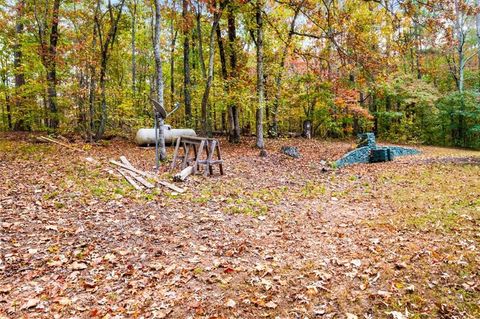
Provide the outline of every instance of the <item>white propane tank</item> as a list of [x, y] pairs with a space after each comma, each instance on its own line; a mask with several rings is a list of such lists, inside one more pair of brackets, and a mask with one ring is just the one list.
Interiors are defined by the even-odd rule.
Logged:
[[[191, 136], [195, 137], [197, 135], [193, 129], [172, 129], [170, 125], [164, 125], [163, 131], [164, 129], [165, 143], [167, 144], [171, 144], [175, 142], [178, 137], [183, 136]], [[136, 144], [142, 146], [151, 145], [155, 145], [155, 129], [151, 128], [143, 128], [138, 130], [135, 139]]]

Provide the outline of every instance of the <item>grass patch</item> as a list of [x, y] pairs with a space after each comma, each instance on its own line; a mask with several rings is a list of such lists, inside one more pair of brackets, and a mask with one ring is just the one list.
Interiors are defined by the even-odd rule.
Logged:
[[6, 155], [6, 159], [13, 160], [19, 159], [26, 160], [40, 161], [47, 155], [52, 153], [54, 149], [51, 144], [38, 144], [25, 142], [2, 140], [0, 140], [0, 155], [2, 152], [5, 157]]
[[399, 230], [416, 232], [420, 231], [432, 239], [432, 245], [428, 242], [421, 243], [430, 253], [429, 257], [412, 262], [410, 278], [415, 280], [416, 291], [413, 293], [401, 292], [399, 298], [389, 301], [388, 308], [402, 312], [407, 307], [412, 314], [412, 318], [426, 318], [421, 312], [441, 318], [480, 318], [480, 295], [476, 289], [471, 287], [478, 273], [478, 224], [480, 220], [480, 165], [437, 164], [410, 167], [401, 171], [387, 171], [380, 175], [373, 191], [380, 200], [383, 207], [389, 207], [391, 214], [386, 214], [376, 220], [365, 224], [372, 228], [389, 227], [391, 232]]
[[382, 182], [376, 191], [383, 195], [384, 202], [389, 204], [393, 207], [395, 214], [392, 221], [399, 226], [414, 227], [422, 230], [447, 231], [457, 230], [472, 221], [480, 221], [480, 165], [459, 165], [449, 164], [447, 165], [437, 165], [414, 168], [408, 171], [398, 172], [390, 171], [379, 177]]

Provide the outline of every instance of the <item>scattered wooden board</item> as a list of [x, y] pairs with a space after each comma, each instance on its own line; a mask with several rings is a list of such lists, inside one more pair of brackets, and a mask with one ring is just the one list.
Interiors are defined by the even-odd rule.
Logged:
[[121, 169], [117, 169], [118, 172], [133, 186], [136, 190], [140, 190], [142, 189], [135, 181], [131, 176], [122, 170]]
[[137, 169], [128, 165], [126, 165], [117, 161], [113, 160], [110, 160], [110, 163], [116, 165], [125, 169], [128, 170], [132, 171], [140, 175], [145, 177], [149, 178], [153, 177], [151, 175], [143, 171]]
[[158, 180], [157, 179], [157, 183], [161, 184], [161, 185], [171, 189], [172, 190], [178, 193], [182, 193], [186, 191], [182, 188], [178, 187], [175, 185], [164, 181]]
[[[126, 172], [140, 183], [146, 187], [146, 188], [150, 188], [150, 189], [155, 187], [154, 185], [140, 176], [136, 173], [132, 171], [128, 170], [126, 170]], [[121, 156], [120, 159], [122, 163], [130, 167], [130, 168], [134, 168], [133, 166], [128, 160], [125, 156]]]
[[148, 173], [137, 169], [114, 160], [110, 160], [110, 163], [120, 167], [138, 174], [144, 177], [150, 178], [154, 180], [159, 184], [168, 188], [176, 192], [181, 193], [185, 192], [185, 190], [181, 188], [177, 187], [177, 186], [167, 182], [159, 180], [157, 177]]

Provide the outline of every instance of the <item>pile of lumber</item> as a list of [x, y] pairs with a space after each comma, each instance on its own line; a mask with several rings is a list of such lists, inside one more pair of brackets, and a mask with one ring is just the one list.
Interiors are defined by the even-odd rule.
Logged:
[[135, 168], [128, 160], [125, 156], [120, 156], [120, 162], [114, 160], [110, 160], [110, 163], [118, 167], [117, 170], [134, 188], [141, 191], [143, 187], [149, 189], [154, 188], [156, 184], [166, 187], [175, 192], [180, 193], [185, 192], [185, 189], [176, 186], [176, 185], [160, 180], [154, 175], [140, 170]]
[[[120, 162], [113, 160], [109, 162], [116, 167], [116, 171], [122, 175], [136, 190], [148, 189], [152, 189], [156, 187], [155, 184], [158, 184], [171, 190], [177, 193], [182, 193], [186, 190], [175, 185], [159, 179], [154, 175], [135, 168], [128, 160], [125, 156], [120, 156]], [[87, 152], [69, 144], [50, 137], [42, 136], [36, 138], [42, 142], [53, 143], [87, 155]], [[100, 164], [100, 162], [91, 157], [86, 157], [85, 160], [94, 164]]]

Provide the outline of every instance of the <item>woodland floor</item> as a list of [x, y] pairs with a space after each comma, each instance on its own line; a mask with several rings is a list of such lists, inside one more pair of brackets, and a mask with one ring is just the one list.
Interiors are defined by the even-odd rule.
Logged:
[[[139, 169], [152, 170], [154, 151], [122, 140], [112, 140], [99, 145], [75, 144], [103, 163], [97, 166], [84, 160], [85, 155], [56, 145], [35, 143], [29, 134], [2, 134], [0, 138], [0, 318], [358, 318], [480, 318], [480, 152], [422, 146], [423, 155], [400, 158], [388, 163], [361, 165], [323, 172], [321, 163], [339, 158], [354, 143], [296, 139], [267, 141], [268, 157], [260, 159], [251, 139], [236, 147], [221, 141], [227, 176], [206, 178], [197, 175], [184, 184], [189, 190], [178, 196], [164, 188], [149, 192], [136, 191], [122, 179], [108, 173], [108, 160], [124, 155]], [[298, 146], [303, 157], [295, 160], [279, 153], [281, 145]]]

